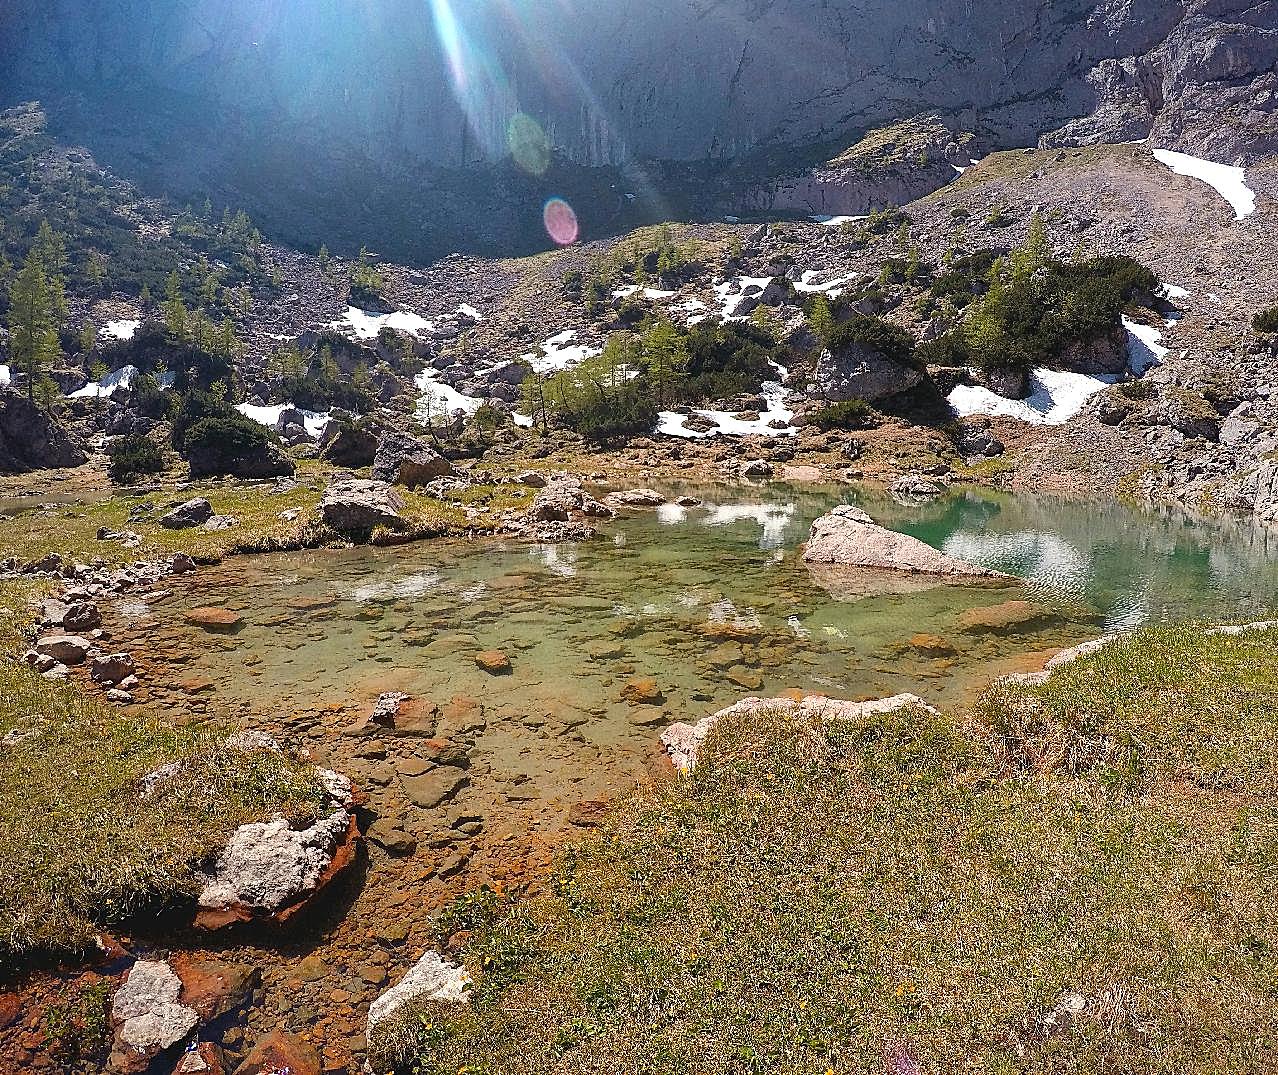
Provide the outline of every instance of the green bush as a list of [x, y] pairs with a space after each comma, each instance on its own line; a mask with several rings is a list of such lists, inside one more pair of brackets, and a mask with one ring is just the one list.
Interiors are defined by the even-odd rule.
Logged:
[[203, 418], [194, 424], [186, 433], [183, 444], [186, 453], [208, 453], [213, 456], [228, 460], [238, 459], [260, 451], [273, 439], [265, 427], [239, 414], [234, 416]]
[[860, 398], [828, 404], [810, 415], [810, 422], [822, 431], [839, 430], [855, 430], [869, 428], [875, 424], [876, 411], [867, 403]]
[[300, 409], [319, 412], [336, 407], [359, 414], [364, 414], [373, 408], [375, 401], [370, 392], [356, 383], [349, 377], [326, 371], [313, 369], [304, 374], [284, 377], [280, 384], [278, 398], [286, 399]]
[[915, 350], [916, 360], [923, 365], [945, 367], [958, 367], [970, 365], [971, 355], [965, 337], [961, 331], [950, 331], [938, 337], [918, 344]]
[[1255, 314], [1252, 321], [1253, 329], [1259, 333], [1278, 333], [1278, 305], [1261, 311]]
[[854, 313], [851, 318], [836, 324], [830, 338], [829, 346], [832, 351], [853, 346], [876, 353], [901, 364], [912, 364], [915, 359], [915, 339], [910, 333], [883, 318]]
[[108, 472], [113, 482], [128, 483], [143, 475], [161, 473], [165, 468], [163, 453], [157, 445], [147, 437], [138, 435], [130, 435], [121, 438], [112, 444], [109, 450], [110, 464]]

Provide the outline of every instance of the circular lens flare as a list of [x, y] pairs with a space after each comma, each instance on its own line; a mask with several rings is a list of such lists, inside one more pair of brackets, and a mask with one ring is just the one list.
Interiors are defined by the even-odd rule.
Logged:
[[542, 128], [535, 119], [521, 111], [512, 116], [507, 125], [507, 144], [513, 159], [520, 168], [529, 174], [538, 177], [543, 176], [550, 166], [550, 144]]
[[543, 209], [543, 221], [546, 232], [558, 246], [567, 246], [576, 242], [579, 236], [579, 226], [577, 216], [569, 204], [561, 198], [556, 197], [547, 201]]

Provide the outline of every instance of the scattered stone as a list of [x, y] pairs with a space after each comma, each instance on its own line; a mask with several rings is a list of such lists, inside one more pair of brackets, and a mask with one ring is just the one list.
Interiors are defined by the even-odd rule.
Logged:
[[160, 518], [160, 525], [167, 529], [178, 530], [195, 528], [207, 522], [214, 514], [210, 502], [204, 498], [194, 498], [174, 508]]
[[101, 684], [112, 685], [118, 684], [129, 676], [134, 675], [136, 670], [133, 659], [129, 653], [118, 653], [94, 658], [91, 663], [90, 672], [93, 681]]
[[619, 507], [657, 507], [666, 503], [666, 499], [662, 494], [650, 489], [633, 489], [610, 493], [605, 499], [606, 504]]
[[484, 671], [492, 675], [500, 675], [509, 674], [513, 671], [512, 664], [509, 658], [504, 652], [496, 650], [488, 650], [477, 653], [474, 658], [475, 664]]
[[426, 809], [434, 809], [453, 799], [457, 793], [469, 784], [469, 779], [460, 770], [449, 767], [439, 767], [418, 775], [399, 774], [399, 782], [407, 798], [417, 806]]
[[773, 467], [763, 459], [755, 459], [742, 464], [738, 469], [738, 475], [742, 478], [766, 478], [773, 476]]
[[65, 665], [76, 665], [84, 663], [93, 645], [88, 640], [75, 635], [54, 635], [42, 638], [35, 643], [35, 651], [40, 655], [49, 657]]

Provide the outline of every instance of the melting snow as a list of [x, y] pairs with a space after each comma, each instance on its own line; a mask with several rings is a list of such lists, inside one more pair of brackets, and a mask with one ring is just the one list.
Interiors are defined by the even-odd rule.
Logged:
[[1141, 324], [1124, 317], [1122, 320], [1129, 337], [1129, 365], [1134, 374], [1142, 374], [1152, 367], [1160, 364], [1163, 358], [1169, 353], [1169, 349], [1161, 344], [1162, 333], [1158, 328]]
[[483, 318], [477, 309], [473, 306], [469, 304], [464, 303], [459, 305], [458, 312], [468, 317], [477, 322], [481, 322]]
[[1220, 164], [1165, 149], [1152, 149], [1153, 155], [1175, 173], [1200, 180], [1213, 188], [1234, 208], [1237, 219], [1241, 220], [1253, 213], [1255, 209], [1256, 194], [1246, 185], [1244, 168]]
[[474, 414], [486, 401], [461, 392], [439, 379], [436, 371], [428, 368], [415, 378], [415, 383], [421, 394], [418, 406], [419, 417], [425, 417], [428, 409], [435, 420], [439, 418], [441, 408], [448, 416], [459, 410], [467, 414]]
[[401, 311], [387, 314], [374, 314], [349, 305], [343, 320], [331, 323], [334, 328], [350, 328], [358, 339], [369, 340], [376, 339], [381, 328], [386, 327], [405, 332], [416, 337], [435, 328], [433, 323], [410, 311]]
[[613, 298], [626, 299], [642, 291], [643, 296], [650, 300], [659, 300], [673, 297], [678, 293], [674, 291], [669, 291], [635, 285], [628, 285], [616, 289], [612, 292]]
[[826, 275], [826, 271], [818, 270], [807, 270], [801, 274], [799, 280], [794, 282], [794, 287], [797, 292], [806, 293], [824, 292], [832, 298], [838, 298], [845, 286], [856, 279], [858, 274], [852, 273], [821, 282], [817, 282], [819, 277]]
[[952, 409], [961, 417], [979, 414], [1007, 416], [1038, 425], [1060, 425], [1079, 413], [1088, 398], [1120, 380], [1113, 376], [1094, 376], [1040, 368], [1032, 371], [1030, 377], [1031, 395], [1023, 400], [1008, 399], [984, 387], [959, 385], [946, 397]]
[[723, 320], [732, 320], [737, 318], [736, 311], [747, 297], [761, 295], [771, 281], [771, 277], [756, 278], [740, 277], [714, 285], [714, 289], [723, 304], [722, 314]]
[[819, 215], [814, 215], [809, 218], [814, 222], [823, 226], [832, 227], [841, 225], [846, 223], [855, 222], [867, 219], [867, 217], [862, 215], [855, 216], [849, 215], [837, 215], [833, 216]]
[[[283, 412], [287, 409], [295, 409], [292, 404], [281, 404], [262, 406], [243, 403], [235, 408], [242, 414], [259, 424], [271, 428], [275, 428]], [[328, 413], [300, 411], [303, 416], [305, 430], [313, 437], [320, 437], [329, 419]]]
[[107, 322], [105, 326], [99, 331], [99, 338], [123, 341], [127, 341], [133, 338], [137, 329], [142, 325], [140, 320], [116, 320]]
[[[795, 413], [785, 405], [786, 390], [781, 382], [786, 374], [786, 370], [778, 366], [779, 381], [764, 383], [760, 393], [767, 405], [757, 420], [739, 420], [730, 412], [697, 408], [693, 413], [715, 422], [715, 428], [704, 432], [686, 428], [685, 421], [690, 416], [672, 411], [660, 412], [656, 432], [665, 435], [693, 439], [700, 439], [717, 435], [740, 436], [744, 435], [789, 436], [798, 432], [791, 423]], [[769, 424], [774, 420], [784, 424], [778, 428]]]
[[543, 354], [527, 353], [523, 357], [532, 367], [535, 372], [543, 374], [563, 370], [579, 364], [586, 359], [601, 353], [599, 349], [583, 344], [571, 344], [576, 335], [576, 330], [568, 329], [549, 338], [543, 345]]
[[91, 398], [105, 396], [111, 396], [117, 388], [129, 388], [139, 371], [134, 365], [128, 365], [107, 375], [97, 382], [92, 382], [77, 391], [70, 393], [69, 398]]
[[1190, 297], [1191, 292], [1184, 288], [1174, 284], [1164, 283], [1161, 290], [1164, 297], [1171, 301], [1179, 301]]
[[0, 386], [7, 386], [11, 384], [11, 371], [9, 365], [0, 365]]

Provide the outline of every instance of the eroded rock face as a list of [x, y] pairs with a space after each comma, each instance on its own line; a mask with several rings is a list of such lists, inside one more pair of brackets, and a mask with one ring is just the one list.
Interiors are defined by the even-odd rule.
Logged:
[[88, 457], [71, 438], [68, 432], [34, 402], [15, 391], [0, 391], [0, 473], [20, 473], [35, 470], [81, 466]]
[[854, 345], [831, 350], [823, 350], [818, 358], [813, 377], [816, 395], [833, 403], [857, 399], [872, 402], [904, 392], [921, 384], [925, 376], [922, 370], [895, 361], [875, 352]]
[[165, 528], [177, 530], [194, 528], [207, 522], [214, 514], [210, 501], [204, 498], [193, 498], [174, 508], [160, 518], [160, 525]]
[[840, 505], [814, 522], [803, 556], [804, 562], [810, 565], [833, 565], [852, 568], [883, 570], [960, 579], [1008, 579], [1006, 575], [949, 556], [913, 537], [888, 530], [878, 525], [864, 512], [850, 505]]

